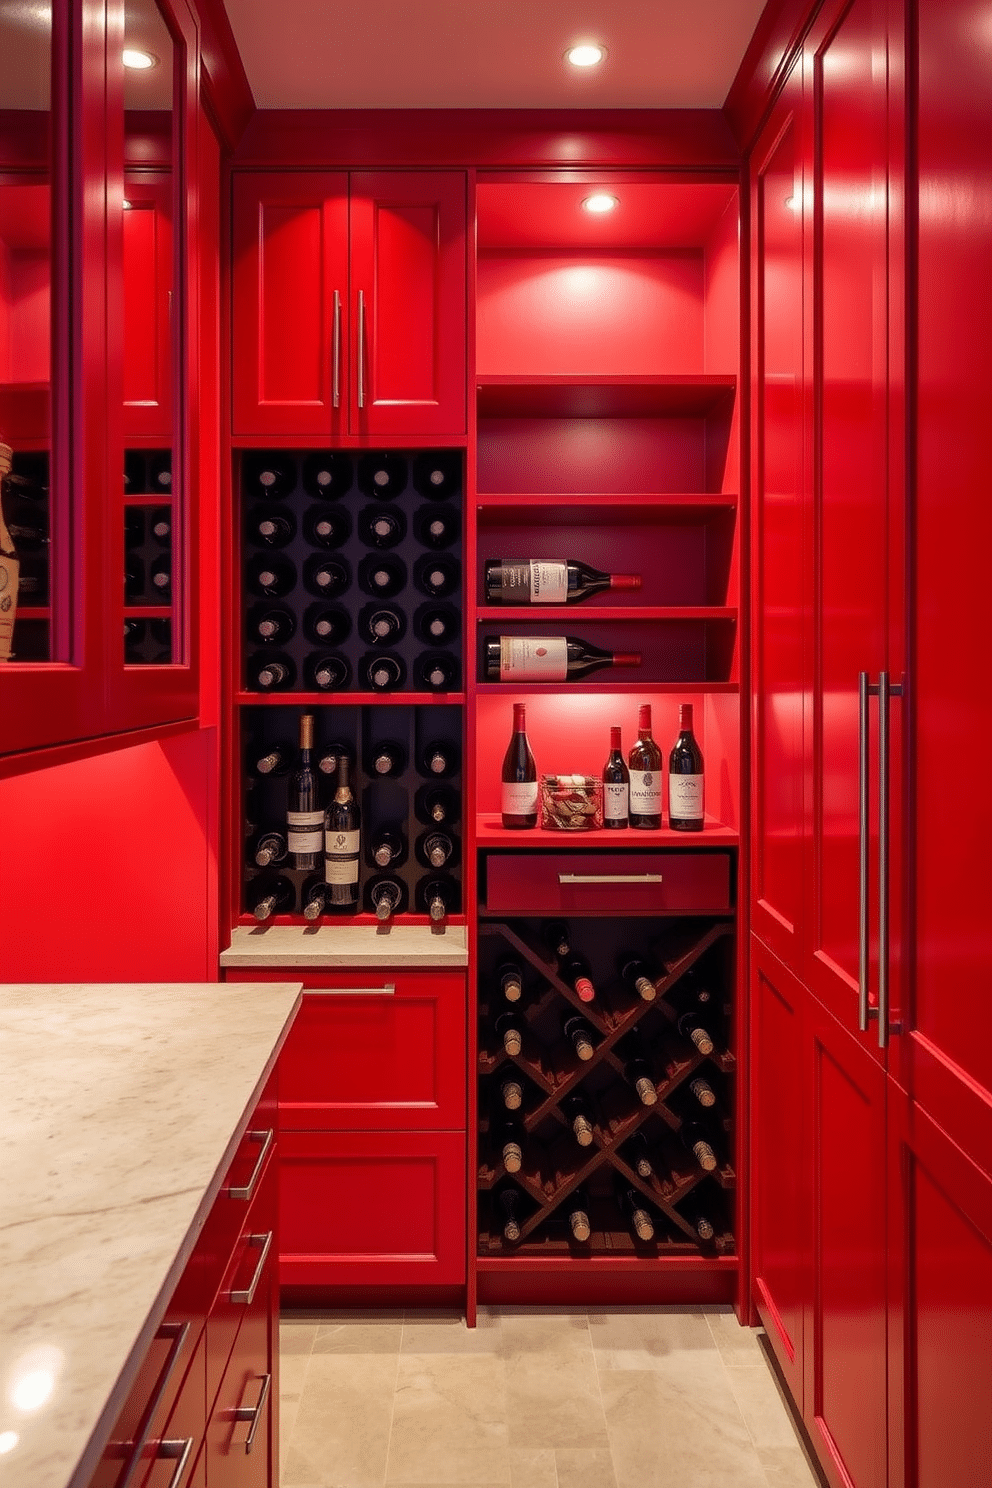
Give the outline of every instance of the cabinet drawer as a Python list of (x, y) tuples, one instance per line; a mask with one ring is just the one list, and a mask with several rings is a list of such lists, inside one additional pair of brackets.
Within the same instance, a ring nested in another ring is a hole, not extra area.
[(87, 1488), (137, 1488), (149, 1471), (158, 1440), (169, 1435), (165, 1424), (188, 1385), (195, 1397), (195, 1384), (199, 1380), (200, 1431), (205, 1410), (203, 1347), (197, 1348), (202, 1338), (202, 1321), (185, 1317), (173, 1301), (150, 1346)]
[(488, 913), (523, 915), (546, 914), (630, 914), (636, 912), (728, 912), (731, 908), (730, 854), (724, 852), (680, 851), (581, 853), (535, 852), (492, 852), (486, 857), (485, 908)]
[(278, 1185), (278, 1163), (272, 1162), (268, 1166), (256, 1195), (242, 1221), (242, 1225), (206, 1322), (207, 1356), (207, 1403), (212, 1404), (242, 1327), (246, 1321), (268, 1311), (276, 1249), (275, 1238)]
[(206, 1427), (205, 1376), (205, 1348), (202, 1338), (164, 1429), (148, 1441), (143, 1452), (143, 1460), (133, 1480), (135, 1487), (148, 1488), (191, 1488)]
[[(218, 1388), (207, 1428), (206, 1447), (209, 1488), (268, 1488), (273, 1416), (277, 1398), (277, 1385), (273, 1370), (273, 1360), (277, 1344), (273, 1319), (278, 1315), (274, 1293), (276, 1282), (276, 1256), (271, 1250), (262, 1271), (253, 1301), (246, 1308)], [(208, 1323), (208, 1347), (212, 1340)]]
[(366, 971), (308, 974), (302, 1007), (280, 1056), (280, 1122), (282, 1130), (461, 1130), (465, 1125), (467, 1064), (465, 979), (461, 973)]
[(464, 1133), (342, 1133), (290, 1132), (280, 1142), (280, 1284), (289, 1285), (461, 1284), (466, 1276), (466, 1140)]

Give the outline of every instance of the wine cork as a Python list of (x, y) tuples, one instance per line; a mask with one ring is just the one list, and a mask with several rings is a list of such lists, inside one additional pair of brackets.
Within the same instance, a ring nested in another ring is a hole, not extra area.
[(693, 1142), (692, 1151), (701, 1168), (708, 1173), (715, 1170), (717, 1166), (717, 1160), (714, 1152), (710, 1144), (704, 1140)]
[(572, 1125), (574, 1134), (579, 1145), (585, 1147), (591, 1145), (593, 1140), (593, 1128), (591, 1122), (583, 1115), (579, 1114), (574, 1119)]
[(506, 1221), (503, 1228), (503, 1234), (505, 1239), (509, 1242), (514, 1243), (519, 1241), (521, 1232), (519, 1223), (514, 1219), (511, 1218)]
[(586, 1034), (582, 1032), (573, 1034), (572, 1040), (575, 1051), (579, 1059), (583, 1061), (587, 1061), (591, 1059), (595, 1051), (594, 1046)]
[(656, 1088), (652, 1080), (645, 1076), (640, 1076), (635, 1083), (635, 1090), (642, 1104), (652, 1106), (657, 1103), (658, 1096)]
[(591, 1228), (589, 1217), (583, 1209), (579, 1208), (572, 1211), (569, 1215), (569, 1223), (573, 1236), (577, 1241), (584, 1242), (590, 1238)]
[(714, 1106), (716, 1102), (716, 1095), (706, 1080), (698, 1076), (689, 1085), (690, 1091), (700, 1105), (708, 1108)]
[(708, 1033), (702, 1028), (698, 1027), (690, 1031), (690, 1037), (692, 1042), (700, 1053), (704, 1055), (708, 1055), (712, 1053), (714, 1049), (714, 1044)]
[(653, 1168), (649, 1159), (645, 1156), (642, 1156), (637, 1159), (635, 1166), (635, 1170), (642, 1179), (649, 1179), (653, 1174)]
[(515, 1173), (521, 1170), (523, 1157), (522, 1150), (518, 1142), (512, 1141), (504, 1145), (502, 1151), (503, 1162), (507, 1172)]
[(505, 1052), (511, 1056), (515, 1056), (520, 1054), (522, 1046), (522, 1038), (519, 1030), (510, 1028), (506, 1030), (503, 1035), (503, 1044)]
[(657, 993), (657, 989), (651, 979), (644, 975), (639, 975), (635, 982), (635, 988), (642, 1000), (649, 1002), (655, 1000)]
[(699, 1216), (695, 1222), (695, 1228), (698, 1235), (702, 1240), (709, 1240), (713, 1238), (715, 1234), (715, 1228), (709, 1219), (704, 1216)]
[(505, 1109), (516, 1110), (521, 1107), (523, 1095), (522, 1086), (517, 1081), (505, 1081), (501, 1088), (501, 1093)]
[(631, 1223), (639, 1240), (648, 1241), (654, 1238), (654, 1227), (650, 1215), (644, 1209), (635, 1209), (631, 1216)]
[(515, 1002), (521, 999), (522, 992), (521, 978), (515, 974), (508, 973), (503, 976), (502, 985), (503, 994), (508, 1002)]

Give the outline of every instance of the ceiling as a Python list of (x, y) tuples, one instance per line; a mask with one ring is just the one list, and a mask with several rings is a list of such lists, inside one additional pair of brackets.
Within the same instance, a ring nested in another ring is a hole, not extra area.
[[(262, 108), (714, 108), (722, 105), (766, 0), (224, 0), (257, 107)], [(581, 72), (563, 62), (566, 47), (591, 39), (607, 46), (607, 59), (597, 68)]]

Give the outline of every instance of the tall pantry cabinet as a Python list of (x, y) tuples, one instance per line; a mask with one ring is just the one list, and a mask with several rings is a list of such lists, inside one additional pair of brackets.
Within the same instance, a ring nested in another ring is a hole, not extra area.
[[(992, 1197), (987, 1005), (987, 868), (979, 842), (990, 815), (984, 772), (961, 810), (949, 801), (939, 760), (988, 733), (988, 700), (971, 679), (986, 622), (967, 577), (988, 526), (975, 389), (990, 384), (989, 338), (973, 293), (977, 256), (988, 252), (989, 161), (975, 142), (988, 134), (992, 102), (988, 75), (972, 54), (979, 7), (850, 3), (818, 7), (750, 157), (753, 282), (753, 581), (752, 1006), (753, 1238), (756, 1305), (831, 1482), (860, 1485), (965, 1484), (984, 1474), (992, 1447), (989, 1424)], [(949, 551), (948, 519), (968, 552)], [(799, 1116), (785, 1131), (782, 1100)], [(772, 1162), (788, 1189), (770, 1183)]]

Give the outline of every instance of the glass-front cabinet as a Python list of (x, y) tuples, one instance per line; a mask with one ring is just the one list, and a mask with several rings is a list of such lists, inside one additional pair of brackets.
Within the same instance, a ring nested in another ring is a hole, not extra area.
[(195, 176), (197, 33), (184, 0), (127, 0), (122, 9), (84, 0), (0, 0), (0, 445), (5, 446), (0, 537), (0, 769), (17, 768), (25, 751), (192, 718), (197, 700), (188, 536), (196, 495), (190, 473), (189, 366), (196, 336), (189, 286), (195, 257)]

